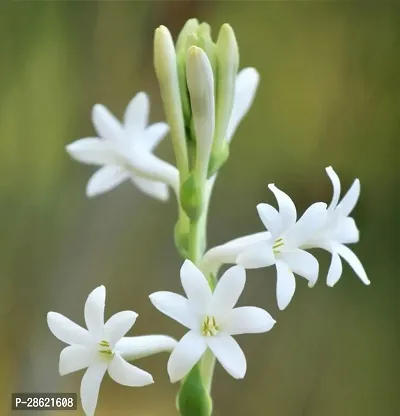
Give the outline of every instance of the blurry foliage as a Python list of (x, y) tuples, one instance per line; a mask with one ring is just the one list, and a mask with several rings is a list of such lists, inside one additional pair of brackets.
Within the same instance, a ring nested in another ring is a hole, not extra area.
[[(149, 91), (153, 103), (152, 120), (163, 118), (152, 62), (152, 36), (156, 25), (165, 24), (176, 34), (183, 22), (194, 15), (211, 23), (215, 31), (225, 20), (233, 25), (240, 45), (241, 66), (256, 66), (262, 77), (255, 104), (235, 136), (230, 159), (219, 178), (211, 210), (209, 245), (261, 229), (255, 208), (257, 202), (273, 200), (265, 185), (274, 181), (292, 196), (301, 211), (314, 200), (331, 200), (331, 188), (323, 168), (333, 164), (347, 189), (356, 175), (362, 182), (362, 196), (355, 215), (361, 230), (361, 241), (355, 250), (366, 266), (373, 285), (366, 289), (347, 268), (335, 290), (324, 286), (328, 255), (321, 264), (321, 281), (312, 291), (299, 279), (299, 290), (287, 311), (278, 314), (274, 297), (275, 278), (273, 270), (251, 271), (243, 302), (266, 307), (279, 321), (272, 333), (240, 339), (250, 363), (245, 381), (237, 382), (218, 369), (215, 382), (215, 415), (399, 416), (398, 385), (398, 272), (395, 266), (398, 244), (398, 180), (400, 100), (400, 6), (394, 2), (152, 2), (21, 2), (3, 3), (0, 18), (0, 202), (1, 206), (0, 237), (0, 322), (3, 341), (0, 346), (3, 363), (0, 375), (0, 415), (10, 414), (9, 392), (14, 391), (77, 391), (81, 374), (58, 378), (57, 361), (61, 345), (46, 329), (45, 312), (55, 309), (82, 323), (83, 301), (92, 288), (106, 282), (108, 291), (107, 315), (124, 308), (136, 310), (141, 315), (134, 329), (135, 334), (158, 332), (182, 336), (177, 326), (151, 308), (146, 295), (156, 290), (180, 290), (178, 278), (179, 259), (173, 247), (172, 230), (176, 218), (174, 202), (164, 205), (145, 197), (129, 185), (94, 200), (85, 199), (84, 187), (92, 169), (69, 161), (63, 146), (79, 137), (93, 135), (89, 112), (95, 102), (106, 104), (119, 117), (131, 97), (139, 90)], [(154, 374), (157, 383), (150, 388), (130, 389), (105, 381), (100, 396), (98, 415), (173, 415), (176, 386), (167, 383), (165, 355), (139, 363)], [(160, 154), (172, 161), (170, 144), (161, 144)]]

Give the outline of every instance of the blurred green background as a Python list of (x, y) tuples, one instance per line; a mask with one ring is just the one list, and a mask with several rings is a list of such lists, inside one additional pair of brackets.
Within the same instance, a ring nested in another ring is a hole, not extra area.
[[(342, 180), (345, 190), (357, 176), (362, 182), (361, 198), (354, 214), (361, 230), (361, 242), (355, 247), (373, 284), (366, 288), (346, 266), (341, 280), (333, 290), (324, 284), (329, 257), (321, 252), (321, 279), (312, 291), (303, 279), (298, 279), (298, 290), (287, 311), (278, 312), (275, 297), (275, 273), (273, 268), (248, 272), (248, 284), (240, 303), (264, 307), (279, 321), (269, 334), (237, 337), (248, 358), (248, 374), (242, 382), (231, 379), (218, 365), (214, 384), (215, 416), (335, 416), (400, 416), (399, 386), (399, 280), (397, 263), (399, 220), (398, 178), (400, 110), (400, 4), (395, 2), (287, 2), (203, 1), (51, 2), (19, 1), (0, 5), (0, 191), (0, 328), (1, 334), (0, 415), (10, 415), (10, 392), (78, 392), (81, 372), (59, 378), (57, 364), (62, 344), (49, 333), (45, 318), (47, 310), (58, 311), (83, 325), (83, 304), (90, 290), (101, 284), (107, 285), (107, 316), (124, 309), (134, 309), (140, 316), (131, 334), (166, 333), (180, 338), (184, 329), (154, 309), (146, 296), (157, 290), (181, 291), (178, 274), (181, 262), (173, 246), (172, 232), (176, 219), (175, 201), (164, 204), (150, 199), (128, 184), (90, 201), (84, 194), (85, 185), (93, 169), (71, 161), (63, 148), (68, 142), (94, 134), (89, 115), (93, 104), (104, 103), (119, 117), (136, 91), (146, 90), (152, 99), (152, 121), (164, 119), (152, 63), (152, 38), (155, 27), (165, 23), (175, 36), (188, 17), (209, 21), (216, 33), (222, 22), (232, 23), (240, 45), (241, 66), (254, 66), (260, 71), (261, 82), (253, 108), (236, 133), (230, 158), (217, 183), (209, 219), (209, 246), (262, 228), (254, 206), (261, 201), (275, 203), (266, 185), (273, 181), (292, 196), (301, 212), (316, 200), (331, 201), (331, 186), (323, 168), (332, 164)], [(97, 415), (173, 416), (177, 386), (168, 383), (165, 354), (142, 360), (137, 364), (152, 373), (157, 383), (150, 387), (135, 389), (120, 386), (105, 378), (100, 395)], [(168, 138), (156, 153), (170, 161), (174, 160)]]

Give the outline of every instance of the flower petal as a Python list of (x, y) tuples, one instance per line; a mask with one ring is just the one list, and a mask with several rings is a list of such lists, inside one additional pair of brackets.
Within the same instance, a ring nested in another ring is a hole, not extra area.
[(83, 138), (66, 145), (66, 150), (70, 155), (73, 158), (81, 163), (99, 165), (118, 164), (120, 158), (114, 146), (110, 141), (97, 138)]
[(319, 266), (317, 259), (311, 254), (304, 250), (300, 249), (296, 249), (296, 250), (288, 252), (281, 253), (281, 260), (295, 273), (307, 279), (310, 287), (314, 286), (318, 278)]
[(294, 294), (296, 286), (296, 283), (294, 275), (289, 266), (280, 260), (276, 262), (277, 274), (277, 282), (276, 293), (278, 306), (281, 311), (286, 308), (290, 302)]
[(271, 330), (276, 322), (269, 313), (262, 309), (257, 307), (240, 307), (232, 310), (230, 315), (223, 325), (223, 331), (231, 335), (255, 333), (262, 333)]
[(206, 273), (212, 273), (216, 275), (220, 266), (224, 264), (236, 263), (238, 255), (255, 243), (267, 240), (271, 237), (271, 233), (267, 232), (261, 232), (237, 238), (221, 245), (213, 248), (206, 252), (200, 264), (200, 268)]
[(342, 263), (339, 255), (335, 252), (332, 253), (331, 263), (328, 271), (327, 280), (327, 285), (331, 287), (333, 287), (337, 282), (341, 276), (342, 272)]
[(338, 206), (338, 208), (340, 207), (342, 214), (342, 215), (347, 216), (352, 212), (359, 198), (360, 194), (360, 180), (356, 179), (348, 191), (342, 199)]
[(245, 68), (238, 73), (235, 84), (235, 92), (232, 111), (228, 125), (226, 135), (226, 140), (230, 142), (237, 127), (249, 110), (254, 100), (255, 95), (259, 82), (259, 75), (255, 68)]
[(271, 240), (267, 241), (263, 241), (254, 244), (249, 248), (242, 253), (237, 257), (237, 263), (247, 269), (253, 269), (266, 267), (270, 266), (275, 263), (275, 256), (273, 252), (272, 245), (272, 241)]
[(89, 345), (94, 342), (89, 332), (85, 329), (73, 322), (71, 320), (60, 314), (55, 312), (49, 312), (47, 315), (47, 321), (49, 328), (55, 337), (68, 344)]
[(104, 361), (100, 361), (91, 365), (86, 371), (83, 377), (81, 382), (80, 393), (82, 404), (83, 409), (86, 415), (87, 416), (92, 416), (94, 415), (98, 399), (99, 391), (101, 382), (107, 369), (107, 363)]
[(88, 329), (93, 338), (97, 341), (101, 341), (102, 340), (104, 325), (104, 313), (106, 292), (105, 287), (102, 285), (93, 290), (89, 295), (86, 301), (84, 311), (85, 321)]
[(164, 183), (142, 178), (138, 176), (132, 176), (131, 178), (133, 183), (143, 192), (148, 195), (154, 198), (164, 201), (168, 200), (169, 194), (168, 186)]
[(207, 343), (210, 349), (227, 372), (233, 377), (237, 379), (243, 378), (246, 372), (247, 366), (245, 355), (237, 342), (230, 335), (221, 333), (216, 336), (208, 337), (207, 339)]
[(190, 331), (186, 334), (185, 334), (171, 354), (167, 366), (169, 376), (172, 383), (174, 383), (186, 376), (193, 367), (200, 359), (204, 353), (207, 347), (204, 338), (199, 334), (193, 331)]
[(211, 304), (212, 298), (212, 293), (206, 278), (200, 270), (189, 260), (185, 260), (180, 271), (181, 282), (184, 290), (191, 305), (194, 307), (197, 312), (202, 312), (207, 313), (208, 308)]
[(300, 247), (308, 241), (326, 224), (327, 216), (327, 211), (326, 204), (319, 202), (311, 205), (288, 233), (285, 239), (285, 247), (289, 247), (293, 249)]
[(138, 132), (142, 132), (146, 127), (148, 123), (150, 102), (147, 94), (143, 92), (139, 92), (130, 102), (127, 107), (124, 114), (124, 127), (129, 130), (131, 129)]
[(97, 132), (99, 136), (105, 139), (115, 140), (119, 140), (124, 137), (124, 132), (122, 127), (119, 121), (115, 117), (104, 105), (96, 104), (92, 110), (92, 121)]
[(169, 125), (163, 122), (159, 122), (151, 125), (144, 131), (142, 142), (146, 149), (152, 152), (156, 148), (160, 142), (166, 135), (169, 131)]
[(135, 173), (141, 177), (148, 179), (165, 183), (171, 186), (177, 194), (178, 193), (179, 185), (179, 173), (176, 167), (162, 160), (151, 153), (144, 151), (138, 151), (141, 149), (134, 149), (137, 151), (132, 151), (129, 155), (128, 159), (132, 169)]
[(359, 241), (359, 231), (353, 218), (349, 217), (344, 217), (339, 220), (334, 233), (334, 239), (342, 244), (346, 244), (355, 243)]
[(111, 378), (116, 382), (122, 385), (134, 387), (139, 387), (148, 385), (153, 383), (153, 377), (147, 372), (125, 361), (117, 352), (108, 367), (108, 372)]
[(328, 175), (328, 176), (332, 183), (333, 189), (333, 196), (328, 208), (329, 211), (336, 209), (340, 197), (341, 189), (341, 185), (340, 180), (338, 176), (331, 166), (330, 166), (325, 169)]
[(105, 192), (112, 190), (130, 177), (130, 173), (124, 169), (118, 166), (104, 166), (95, 172), (89, 180), (87, 186), (86, 191), (87, 197), (93, 197)]
[(273, 184), (269, 184), (268, 186), (270, 190), (274, 193), (276, 199), (279, 207), (279, 214), (281, 219), (282, 225), (283, 230), (286, 230), (290, 228), (296, 223), (297, 215), (296, 208), (291, 198), (285, 193), (279, 189)]
[(342, 244), (335, 244), (334, 248), (337, 253), (346, 260), (346, 261), (354, 271), (364, 284), (369, 285), (370, 281), (368, 278), (364, 268), (358, 258), (349, 248)]
[(177, 346), (177, 341), (171, 337), (163, 335), (145, 335), (147, 336), (125, 337), (119, 340), (115, 346), (116, 351), (126, 360), (133, 360), (162, 352), (170, 352)]
[(244, 288), (246, 280), (246, 274), (244, 268), (240, 266), (235, 266), (228, 269), (221, 277), (213, 293), (213, 300), (212, 313), (218, 316), (223, 316), (231, 311), (237, 302)]
[(188, 300), (181, 295), (170, 292), (162, 291), (151, 294), (149, 297), (152, 303), (158, 310), (186, 327), (190, 329), (197, 327), (198, 323), (190, 307)]
[(280, 234), (282, 230), (282, 225), (281, 218), (278, 211), (272, 206), (268, 204), (262, 203), (257, 205), (257, 210), (260, 218), (267, 230), (271, 232), (272, 238), (276, 239)]
[(111, 348), (113, 348), (118, 341), (131, 329), (135, 322), (138, 314), (132, 311), (122, 311), (115, 314), (107, 320), (104, 326), (103, 340), (104, 339), (109, 342)]
[(59, 368), (59, 372), (61, 376), (77, 371), (84, 368), (89, 367), (93, 360), (94, 354), (94, 349), (85, 346), (79, 345), (70, 345), (62, 350), (60, 354)]

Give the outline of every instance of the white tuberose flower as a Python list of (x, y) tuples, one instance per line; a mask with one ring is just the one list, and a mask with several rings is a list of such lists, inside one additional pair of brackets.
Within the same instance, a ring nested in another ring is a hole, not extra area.
[(128, 363), (124, 358), (131, 359), (142, 357), (163, 351), (170, 351), (176, 346), (176, 341), (169, 337), (160, 335), (122, 338), (133, 325), (138, 315), (132, 311), (124, 311), (116, 313), (104, 324), (104, 312), (106, 291), (104, 286), (100, 286), (91, 292), (87, 299), (84, 310), (85, 319), (88, 330), (81, 327), (59, 313), (49, 312), (47, 316), (47, 321), (50, 329), (57, 338), (70, 345), (62, 350), (60, 355), (59, 368), (60, 376), (86, 368), (87, 369), (82, 379), (80, 392), (83, 409), (86, 415), (90, 416), (94, 414), (97, 403), (100, 385), (104, 375), (107, 370), (112, 379), (120, 384), (128, 386), (143, 386), (153, 383), (153, 378), (150, 374)]
[(175, 167), (153, 155), (152, 152), (169, 130), (168, 124), (159, 122), (148, 126), (149, 108), (149, 98), (144, 92), (140, 92), (130, 102), (125, 112), (122, 125), (104, 106), (98, 104), (93, 107), (92, 114), (92, 120), (99, 137), (84, 138), (67, 145), (66, 149), (73, 158), (83, 163), (102, 166), (90, 179), (87, 185), (86, 193), (90, 197), (109, 191), (125, 181), (129, 179), (141, 190), (145, 193), (161, 200), (166, 200), (168, 196), (168, 184), (177, 192), (179, 175)]
[(359, 232), (357, 227), (353, 218), (349, 217), (357, 202), (360, 194), (360, 181), (356, 179), (344, 197), (339, 201), (341, 190), (341, 185), (339, 177), (335, 172), (332, 167), (327, 167), (326, 171), (333, 185), (333, 197), (327, 211), (327, 219), (325, 225), (304, 245), (310, 248), (322, 248), (332, 253), (332, 258), (327, 277), (327, 285), (332, 286), (340, 279), (342, 272), (342, 264), (340, 256), (345, 259), (364, 284), (369, 285), (370, 282), (364, 269), (360, 261), (357, 257), (345, 244), (355, 243), (359, 241)]
[(294, 294), (296, 285), (294, 273), (306, 278), (309, 282), (309, 286), (313, 286), (317, 280), (319, 267), (318, 262), (313, 255), (300, 248), (304, 242), (308, 240), (313, 233), (325, 223), (326, 217), (326, 204), (318, 203), (311, 205), (297, 222), (297, 213), (295, 205), (289, 196), (280, 190), (274, 185), (270, 183), (269, 188), (275, 195), (279, 208), (279, 212), (269, 204), (261, 204), (257, 206), (258, 213), (264, 225), (269, 232), (262, 232), (239, 238), (212, 249), (203, 257), (202, 264), (207, 270), (215, 271), (221, 263), (232, 262), (239, 264), (248, 269), (267, 267), (275, 264), (277, 271), (277, 286), (276, 291), (278, 307), (282, 310), (287, 307)]
[(211, 350), (227, 372), (235, 378), (243, 378), (246, 371), (246, 359), (243, 352), (238, 344), (231, 335), (250, 333), (259, 333), (269, 331), (276, 322), (265, 310), (255, 307), (234, 307), (245, 286), (245, 270), (239, 266), (235, 266), (226, 271), (219, 281), (213, 293), (204, 275), (192, 262), (186, 260), (181, 269), (181, 282), (187, 297), (169, 292), (157, 292), (149, 296), (153, 305), (163, 313), (185, 326), (190, 330), (179, 342), (169, 358), (168, 365), (168, 372), (172, 383), (183, 378), (201, 358), (207, 348)]

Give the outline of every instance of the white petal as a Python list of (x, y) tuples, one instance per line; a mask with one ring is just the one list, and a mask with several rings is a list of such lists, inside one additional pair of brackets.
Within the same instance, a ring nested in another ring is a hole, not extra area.
[(338, 176), (331, 166), (325, 169), (327, 173), (330, 180), (331, 180), (333, 188), (333, 196), (330, 204), (328, 209), (330, 210), (334, 210), (337, 206), (340, 197), (341, 189), (341, 185), (340, 180)]
[(125, 111), (124, 116), (124, 127), (127, 129), (134, 129), (135, 131), (142, 132), (146, 127), (148, 123), (149, 111), (149, 99), (146, 93), (140, 91), (131, 101), (128, 105)]
[(335, 252), (332, 253), (331, 263), (328, 271), (327, 280), (327, 285), (331, 287), (333, 287), (337, 282), (341, 276), (342, 272), (342, 263), (339, 255)]
[(342, 199), (338, 206), (341, 209), (342, 215), (347, 216), (352, 212), (359, 198), (360, 194), (360, 180), (356, 179), (348, 191)]
[(285, 247), (289, 247), (293, 249), (300, 247), (308, 241), (326, 224), (327, 214), (326, 204), (319, 202), (311, 205), (288, 233), (285, 239)]
[(239, 72), (236, 78), (235, 87), (235, 92), (232, 111), (227, 130), (226, 137), (227, 141), (230, 142), (237, 127), (252, 105), (259, 82), (259, 73), (253, 68), (245, 68)]
[(181, 295), (169, 292), (163, 291), (152, 293), (149, 297), (153, 305), (161, 312), (180, 323), (188, 328), (192, 329), (198, 325), (198, 323), (190, 307), (189, 301)]
[(232, 310), (228, 318), (223, 325), (223, 331), (231, 335), (255, 333), (261, 333), (269, 331), (273, 327), (276, 322), (269, 313), (262, 309), (257, 307), (240, 307)]
[(262, 203), (257, 205), (257, 210), (260, 218), (267, 230), (271, 232), (273, 238), (275, 239), (281, 234), (282, 228), (281, 218), (278, 211), (273, 207), (268, 204)]
[(282, 224), (282, 229), (286, 230), (293, 226), (296, 222), (297, 216), (296, 208), (291, 198), (285, 193), (279, 189), (273, 184), (269, 184), (268, 186), (270, 190), (274, 193), (275, 197), (276, 197), (279, 208), (279, 213), (281, 218)]
[(93, 342), (93, 340), (89, 332), (85, 329), (73, 322), (71, 320), (60, 314), (55, 312), (49, 312), (47, 315), (47, 321), (49, 328), (54, 335), (59, 339), (64, 342), (68, 344), (89, 345)]
[(146, 149), (150, 151), (154, 150), (169, 131), (169, 125), (163, 122), (159, 122), (151, 125), (144, 131), (142, 142)]
[(273, 252), (272, 245), (272, 241), (261, 241), (263, 242), (256, 243), (242, 253), (237, 257), (237, 263), (247, 269), (253, 269), (266, 267), (270, 266), (275, 263), (275, 256)]
[(127, 362), (126, 362), (117, 352), (108, 367), (108, 372), (111, 378), (116, 382), (122, 385), (134, 387), (139, 387), (148, 385), (153, 383), (153, 379), (151, 375), (147, 372)]
[(162, 201), (166, 201), (169, 197), (169, 193), (168, 186), (164, 183), (151, 180), (143, 178), (136, 176), (131, 177), (133, 183), (143, 192), (148, 195)]
[(167, 366), (170, 379), (173, 384), (186, 376), (193, 367), (200, 359), (204, 353), (207, 347), (203, 337), (193, 331), (190, 331), (186, 334), (185, 334), (171, 354)]
[(206, 273), (212, 273), (216, 275), (219, 268), (222, 264), (227, 264), (236, 263), (238, 255), (255, 243), (269, 239), (272, 235), (268, 232), (261, 232), (237, 238), (214, 248), (210, 249), (204, 256), (200, 264), (200, 268)]
[(104, 313), (105, 303), (106, 291), (104, 286), (99, 286), (90, 293), (86, 301), (84, 311), (85, 320), (88, 330), (95, 340), (100, 341), (102, 340), (104, 325)]
[(101, 382), (107, 369), (107, 363), (104, 361), (100, 361), (91, 365), (86, 371), (83, 377), (81, 382), (80, 393), (82, 404), (83, 409), (86, 415), (87, 416), (93, 416), (96, 408), (99, 392)]
[(218, 334), (217, 336), (207, 337), (207, 343), (210, 349), (227, 372), (233, 377), (237, 379), (243, 378), (246, 372), (247, 366), (246, 359), (242, 350), (236, 341), (228, 334)]
[(127, 332), (131, 329), (135, 322), (138, 314), (132, 311), (122, 311), (115, 314), (109, 318), (104, 327), (104, 331), (103, 338), (109, 342), (111, 348), (113, 348), (120, 339), (125, 336)]
[(119, 140), (124, 136), (124, 132), (122, 127), (119, 121), (115, 117), (104, 105), (96, 104), (92, 110), (92, 121), (97, 132), (99, 136), (105, 139)]
[(318, 278), (319, 266), (317, 259), (311, 254), (304, 250), (300, 249), (295, 249), (297, 250), (282, 253), (281, 260), (286, 263), (289, 268), (295, 273), (307, 279), (310, 287), (314, 286)]
[(89, 180), (87, 186), (86, 191), (87, 197), (93, 197), (105, 192), (112, 190), (130, 177), (130, 173), (120, 167), (116, 166), (104, 166), (95, 172)]
[(246, 280), (246, 274), (244, 268), (240, 266), (235, 266), (228, 269), (221, 277), (213, 293), (213, 300), (212, 313), (219, 317), (231, 312), (232, 309), (236, 304), (244, 288)]
[(92, 363), (94, 356), (95, 349), (80, 345), (70, 345), (62, 350), (60, 354), (59, 369), (60, 376), (74, 372), (87, 367)]
[(80, 162), (87, 164), (101, 165), (112, 164), (118, 164), (120, 157), (112, 143), (106, 140), (95, 138), (82, 138), (66, 146), (67, 151), (71, 157)]
[(147, 336), (125, 337), (118, 341), (114, 349), (119, 352), (122, 357), (127, 360), (132, 360), (137, 359), (162, 352), (170, 352), (177, 346), (177, 341), (171, 337), (163, 335), (145, 335)]
[(359, 241), (359, 231), (353, 218), (349, 217), (344, 217), (339, 220), (336, 228), (334, 234), (334, 239), (342, 244), (346, 244), (355, 243)]
[(144, 178), (153, 180), (169, 184), (177, 193), (179, 188), (179, 173), (176, 167), (162, 160), (151, 153), (144, 151), (137, 151), (140, 149), (136, 149), (136, 151), (129, 153), (129, 162), (132, 168), (136, 173), (138, 175)]
[(290, 302), (294, 294), (296, 286), (296, 283), (294, 275), (290, 268), (285, 263), (281, 261), (276, 261), (277, 275), (277, 287), (276, 289), (277, 301), (279, 309), (282, 310), (286, 308)]
[(370, 282), (364, 269), (360, 261), (356, 255), (346, 246), (341, 244), (335, 245), (335, 250), (340, 256), (344, 258), (364, 284), (369, 285)]
[(206, 278), (200, 270), (189, 260), (185, 260), (180, 271), (181, 282), (184, 290), (190, 303), (195, 309), (198, 312), (202, 312), (207, 313), (208, 308), (211, 304), (212, 298), (212, 293), (210, 287)]

